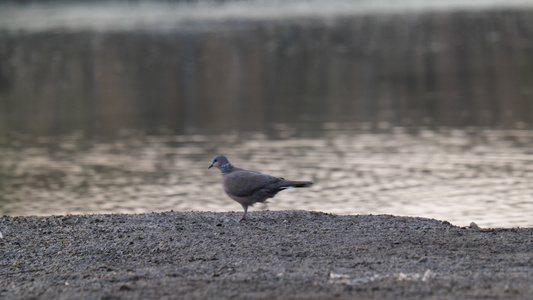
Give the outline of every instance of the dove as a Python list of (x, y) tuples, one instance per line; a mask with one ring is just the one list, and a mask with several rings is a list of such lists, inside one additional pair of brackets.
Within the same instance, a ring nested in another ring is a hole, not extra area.
[(246, 215), (249, 207), (257, 203), (265, 202), (267, 199), (272, 198), (279, 192), (288, 188), (293, 188), (310, 187), (314, 183), (309, 181), (294, 181), (261, 173), (256, 171), (246, 170), (233, 166), (224, 155), (218, 155), (213, 158), (211, 165), (207, 169), (214, 167), (219, 169), (223, 178), (223, 187), (227, 195), (232, 199), (239, 203), (243, 207), (244, 211), (239, 222), (246, 220)]

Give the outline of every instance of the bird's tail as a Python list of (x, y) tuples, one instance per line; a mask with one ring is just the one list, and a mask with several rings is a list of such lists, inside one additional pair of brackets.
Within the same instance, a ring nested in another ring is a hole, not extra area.
[(281, 186), (279, 187), (282, 188), (293, 188), (309, 187), (314, 184), (312, 183), (314, 182), (306, 181), (295, 181), (285, 180)]

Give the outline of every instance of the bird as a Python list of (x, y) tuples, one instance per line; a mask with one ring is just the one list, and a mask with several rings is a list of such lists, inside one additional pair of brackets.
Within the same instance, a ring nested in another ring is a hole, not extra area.
[(272, 198), (279, 192), (288, 188), (295, 188), (310, 187), (314, 183), (310, 181), (294, 181), (261, 173), (260, 172), (243, 169), (233, 166), (224, 155), (218, 155), (213, 158), (211, 165), (207, 169), (214, 167), (219, 169), (223, 178), (222, 182), (224, 190), (229, 197), (239, 203), (243, 207), (244, 211), (239, 222), (246, 220), (246, 216), (249, 206), (253, 206), (256, 203), (261, 203), (266, 201), (267, 199)]

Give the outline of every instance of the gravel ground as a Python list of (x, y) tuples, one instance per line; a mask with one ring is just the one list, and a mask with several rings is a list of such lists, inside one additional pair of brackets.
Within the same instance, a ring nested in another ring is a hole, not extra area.
[(237, 223), (240, 212), (219, 213), (201, 212), (173, 212), (142, 214), (76, 215), (41, 217), (1, 217), (0, 222), (0, 298), (5, 299), (229, 299), (425, 299), (530, 299), (533, 292), (533, 228), (483, 229), (473, 226), (466, 228), (431, 219), (377, 215), (362, 215), (342, 216), (306, 211), (264, 211), (251, 213), (247, 222)]

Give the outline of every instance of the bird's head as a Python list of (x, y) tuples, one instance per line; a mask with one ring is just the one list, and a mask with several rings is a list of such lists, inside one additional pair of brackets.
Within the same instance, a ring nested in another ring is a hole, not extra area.
[(213, 158), (212, 163), (208, 168), (216, 167), (216, 168), (220, 169), (224, 166), (228, 164), (229, 164), (229, 160), (224, 156), (222, 155), (218, 155)]

